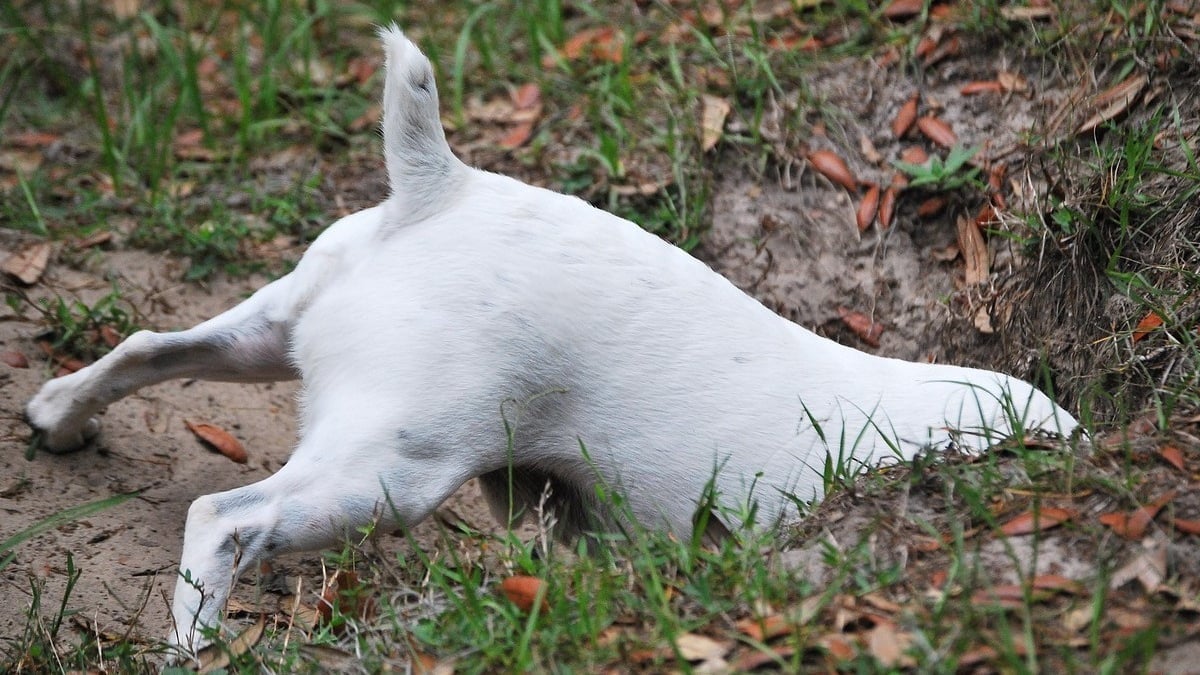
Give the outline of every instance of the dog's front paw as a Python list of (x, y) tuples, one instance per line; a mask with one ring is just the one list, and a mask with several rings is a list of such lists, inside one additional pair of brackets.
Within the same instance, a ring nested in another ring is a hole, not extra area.
[(99, 433), (100, 424), (87, 407), (78, 397), (79, 388), (76, 376), (81, 374), (77, 373), (48, 381), (27, 405), (25, 413), (26, 420), (39, 436), (38, 446), (51, 452), (59, 453), (78, 450)]

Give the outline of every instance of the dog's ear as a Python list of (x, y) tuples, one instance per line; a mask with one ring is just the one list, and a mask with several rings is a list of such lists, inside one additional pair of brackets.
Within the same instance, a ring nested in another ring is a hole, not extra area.
[(379, 30), (386, 57), (386, 74), (383, 105), (383, 131), (386, 161), (392, 195), (402, 202), (402, 217), (409, 220), (423, 217), (445, 201), (445, 194), (449, 185), (465, 168), (455, 157), (446, 141), (440, 118), (439, 101), (433, 69), (429, 59), (395, 26)]

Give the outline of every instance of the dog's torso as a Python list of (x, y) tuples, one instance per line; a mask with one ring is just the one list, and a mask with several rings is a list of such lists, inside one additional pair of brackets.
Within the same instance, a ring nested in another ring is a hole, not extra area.
[[(820, 498), (825, 460), (866, 462), (889, 456), (911, 456), (919, 447), (949, 442), (948, 426), (965, 431), (959, 443), (977, 448), (1012, 430), (996, 394), (1006, 387), (1027, 423), (1042, 422), (1057, 408), (1027, 384), (989, 372), (879, 358), (828, 341), (776, 315), (700, 262), (637, 227), (581, 201), (484, 172), (472, 172), (441, 214), (411, 223), (386, 205), (334, 226), (316, 242), (296, 273), (310, 278), (297, 293), (310, 294), (308, 307), (296, 318), (292, 353), (306, 383), (306, 419), (338, 413), (327, 407), (356, 400), (352, 414), (396, 418), (396, 436), (453, 466), (462, 479), (502, 470), (509, 463), (557, 478), (589, 496), (597, 479), (620, 489), (637, 519), (688, 532), (697, 498), (714, 477), (720, 500), (733, 517), (756, 500), (760, 522), (773, 522), (793, 502), (786, 497)], [(370, 409), (366, 411), (351, 392), (371, 391)], [(963, 381), (988, 387), (966, 400)], [(994, 433), (973, 443), (971, 434), (984, 425)], [(931, 418), (928, 401), (942, 399), (945, 407)], [(504, 422), (513, 428), (511, 449)]]

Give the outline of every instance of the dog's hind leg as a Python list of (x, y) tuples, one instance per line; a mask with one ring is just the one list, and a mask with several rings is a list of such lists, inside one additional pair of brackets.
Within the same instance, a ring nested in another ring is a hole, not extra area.
[(206, 642), (202, 629), (218, 627), (234, 579), (263, 559), (295, 551), (312, 550), (328, 546), (377, 520), (392, 525), (410, 526), (424, 518), (465, 480), (468, 472), (463, 466), (452, 466), (453, 454), (406, 446), (396, 419), (353, 414), (372, 409), (376, 401), (369, 396), (340, 401), (335, 411), (311, 421), (293, 456), (276, 474), (249, 486), (198, 498), (189, 509), (177, 584), (172, 606), (174, 629), (168, 639), (192, 653)]
[(27, 406), (26, 415), (30, 424), (41, 433), (41, 445), (52, 452), (75, 449), (98, 432), (99, 424), (94, 415), (107, 405), (146, 386), (172, 379), (185, 377), (244, 382), (287, 380), (299, 377), (288, 356), (288, 319), (284, 301), (289, 278), (285, 277), (261, 289), (250, 298), (227, 312), (185, 331), (171, 333), (137, 332), (97, 362), (76, 372), (47, 382)]

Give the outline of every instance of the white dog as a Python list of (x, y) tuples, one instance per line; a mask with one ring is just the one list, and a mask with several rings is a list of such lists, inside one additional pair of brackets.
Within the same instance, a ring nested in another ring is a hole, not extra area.
[(339, 220), (316, 240), (293, 272), (263, 288), (239, 306), (189, 330), (168, 334), (139, 332), (92, 366), (47, 383), (27, 407), (28, 419), (53, 451), (78, 447), (99, 430), (95, 413), (144, 386), (179, 377), (251, 382), (303, 378), (302, 436), (286, 467), (257, 484), (196, 499), (189, 511), (173, 611), (173, 640), (191, 651), (200, 645), (199, 626), (217, 626), (234, 577), (266, 556), (326, 546), (377, 517), (402, 525), (417, 524), (467, 480), (479, 477), (494, 514), (503, 521), (532, 507), (548, 482), (561, 533), (568, 536), (614, 521), (595, 495), (598, 483), (622, 493), (630, 515), (645, 525), (690, 535), (699, 500), (711, 481), (718, 523), (735, 528), (753, 508), (759, 525), (774, 523), (794, 502), (822, 497), (822, 468), (827, 456), (862, 463), (950, 444), (979, 450), (1017, 430), (1038, 427), (1066, 434), (1077, 421), (1028, 383), (994, 372), (881, 358), (838, 345), (777, 316), (700, 262), (632, 224), (581, 201), (466, 166), (453, 155), (444, 138), (432, 68), (426, 57), (394, 27), (381, 32), (387, 58), (383, 130), (391, 194), (382, 204)]

